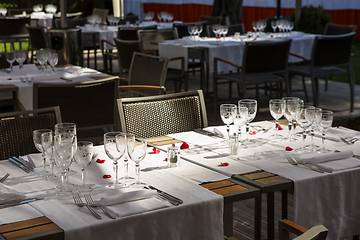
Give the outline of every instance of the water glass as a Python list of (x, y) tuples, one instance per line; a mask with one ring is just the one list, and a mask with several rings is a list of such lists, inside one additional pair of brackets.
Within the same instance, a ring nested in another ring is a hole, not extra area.
[(77, 191), (82, 192), (87, 192), (92, 190), (92, 188), (86, 185), (86, 174), (85, 167), (91, 162), (93, 154), (93, 143), (89, 141), (81, 141), (77, 142), (77, 147), (75, 155), (75, 160), (77, 164), (81, 167), (82, 177), (82, 184), (78, 187)]

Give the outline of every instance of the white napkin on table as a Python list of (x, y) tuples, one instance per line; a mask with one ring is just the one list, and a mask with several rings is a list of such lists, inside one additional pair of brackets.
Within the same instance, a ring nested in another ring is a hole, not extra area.
[(99, 201), (100, 204), (105, 205), (113, 205), (127, 202), (139, 200), (154, 197), (157, 195), (157, 191), (153, 190), (143, 189), (120, 189), (112, 191), (111, 195), (105, 196), (107, 197), (102, 197)]
[[(326, 132), (325, 136), (327, 140), (335, 141), (336, 142), (341, 142), (340, 137), (347, 138), (351, 138), (356, 136), (356, 131), (350, 129), (344, 128), (338, 127), (340, 128), (331, 128)], [(315, 132), (315, 136), (318, 137), (322, 137), (320, 132)]]
[(360, 160), (352, 157), (354, 152), (350, 151), (343, 151), (341, 152), (335, 152), (323, 154), (315, 155), (302, 156), (301, 159), (306, 163), (315, 163), (321, 167), (333, 171), (337, 171), (354, 168), (359, 167), (360, 167)]
[(7, 201), (14, 200), (20, 200), (25, 199), (25, 195), (14, 189), (1, 183), (0, 184), (0, 203), (9, 202)]

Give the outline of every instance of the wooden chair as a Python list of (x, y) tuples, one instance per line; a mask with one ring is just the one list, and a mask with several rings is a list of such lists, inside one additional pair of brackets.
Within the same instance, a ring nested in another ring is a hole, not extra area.
[(357, 26), (358, 25), (347, 25), (331, 23), (327, 23), (325, 27), (323, 35), (340, 35), (349, 33), (354, 32), (356, 32)]
[(153, 96), (134, 98), (126, 98), (118, 99), (118, 108), (119, 112), (121, 129), (123, 132), (132, 133), (139, 137), (147, 138), (167, 135), (168, 134), (193, 130), (199, 128), (203, 128), (208, 126), (206, 110), (204, 98), (201, 90), (193, 91)]
[(49, 39), (43, 27), (37, 27), (26, 25), (26, 28), (29, 34), (30, 42), (30, 49), (31, 55), (30, 60), (31, 64), (33, 62), (34, 52), (35, 51), (44, 48), (48, 48), (49, 46)]
[(4, 113), (0, 113), (0, 161), (14, 156), (19, 156), (38, 152), (35, 147), (33, 141), (33, 131), (37, 129), (54, 129), (55, 124), (61, 123), (61, 119), (60, 110), (58, 106), (54, 107), (42, 108), (29, 111), (24, 111)]
[(101, 19), (101, 24), (106, 24), (107, 20), (108, 11), (109, 11), (108, 9), (104, 9), (94, 8), (92, 14), (92, 16), (99, 16)]
[(166, 58), (135, 52), (134, 52), (129, 72), (128, 85), (123, 85), (119, 86), (119, 91), (125, 91), (142, 96), (147, 95), (153, 95), (164, 94), (166, 90), (165, 85), (166, 74), (168, 65), (168, 59)]
[(51, 106), (60, 106), (63, 121), (77, 123), (78, 139), (93, 141), (94, 144), (103, 142), (103, 134), (108, 131), (113, 131), (118, 129), (116, 102), (118, 95), (118, 87), (119, 81), (118, 77), (110, 76), (105, 76), (105, 78), (86, 82), (60, 83), (55, 83), (35, 82), (33, 86), (33, 109)]
[[(304, 77), (310, 77), (312, 86), (313, 100), (314, 106), (318, 106), (319, 102), (319, 98), (318, 79), (332, 76), (343, 75), (347, 75), (348, 77), (350, 88), (350, 111), (353, 112), (354, 108), (354, 92), (355, 82), (351, 59), (351, 52), (356, 33), (354, 32), (342, 35), (324, 36), (316, 36), (312, 48), (311, 58), (307, 59), (299, 55), (291, 54), (300, 58), (303, 59), (303, 64), (288, 67), (288, 69), (290, 76), (298, 75), (302, 77), (304, 82)], [(345, 67), (345, 69), (338, 67), (340, 66)]]
[[(26, 111), (25, 107), (22, 104), (19, 100), (18, 95), (19, 89), (17, 86), (10, 84), (3, 84), (5, 85), (0, 85), (0, 93), (4, 93), (7, 92), (11, 93), (12, 97), (3, 99), (0, 102), (0, 113), (4, 112), (17, 111)], [(6, 109), (5, 111), (3, 110)]]
[(279, 239), (282, 240), (288, 240), (289, 238), (289, 234), (290, 232), (300, 236), (293, 239), (295, 240), (325, 240), (328, 232), (328, 229), (326, 228), (322, 225), (315, 226), (310, 229), (304, 228), (304, 227), (289, 220), (284, 219), (279, 221)]
[[(218, 92), (217, 90), (218, 84), (227, 83), (229, 84), (229, 95), (231, 98), (231, 83), (234, 82), (238, 84), (238, 89), (240, 95), (240, 88), (242, 92), (242, 98), (246, 98), (246, 91), (248, 86), (256, 86), (256, 97), (258, 100), (259, 94), (259, 85), (266, 85), (266, 87), (275, 83), (281, 85), (277, 88), (282, 96), (282, 84), (285, 84), (286, 92), (289, 96), (287, 69), (289, 51), (291, 40), (281, 40), (283, 41), (269, 42), (246, 42), (245, 44), (242, 61), (242, 67), (236, 64), (227, 60), (219, 58), (214, 58), (214, 78), (213, 82), (214, 94), (214, 103), (215, 111), (218, 111)], [(222, 73), (218, 72), (217, 66), (221, 62), (234, 66), (237, 70), (236, 72)]]

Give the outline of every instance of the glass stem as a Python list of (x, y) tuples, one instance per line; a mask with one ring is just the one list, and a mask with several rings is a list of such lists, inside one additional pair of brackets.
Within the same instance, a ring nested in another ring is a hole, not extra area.
[(46, 156), (45, 151), (42, 152), (43, 164), (43, 170), (45, 173), (46, 169)]
[(275, 131), (276, 131), (275, 135), (277, 136), (278, 135), (278, 131), (279, 123), (277, 119), (275, 119)]
[(238, 140), (240, 143), (241, 132), (241, 128), (239, 125), (238, 130)]
[(116, 161), (114, 161), (114, 165), (113, 165), (115, 177), (115, 179), (114, 183), (117, 184), (118, 184), (118, 162)]
[(136, 163), (135, 165), (136, 179), (136, 183), (139, 184), (140, 182), (140, 169), (139, 165), (140, 167), (139, 163)]
[(325, 133), (322, 133), (322, 150), (325, 151)]
[(127, 179), (129, 178), (128, 173), (128, 159), (127, 156), (124, 160), (124, 166), (125, 174), (124, 178)]
[(82, 185), (85, 186), (86, 184), (86, 174), (84, 166), (81, 170), (82, 176)]
[(302, 136), (303, 134), (302, 138), (303, 136), (303, 148), (305, 151), (305, 146), (306, 148), (305, 143), (306, 135), (306, 131), (304, 128), (303, 132)]
[(314, 144), (313, 140), (314, 136), (314, 129), (311, 129), (310, 133), (311, 139), (311, 150), (315, 149), (314, 148)]
[(288, 136), (288, 140), (291, 140), (292, 134), (292, 124), (289, 120), (288, 127), (288, 131), (289, 129)]
[(68, 169), (65, 169), (62, 175), (62, 187), (65, 188), (66, 188), (66, 187), (68, 180), (67, 175)]
[(230, 137), (230, 125), (227, 125), (227, 130), (228, 140)]
[(249, 135), (250, 126), (249, 123), (246, 123), (246, 139), (248, 139)]

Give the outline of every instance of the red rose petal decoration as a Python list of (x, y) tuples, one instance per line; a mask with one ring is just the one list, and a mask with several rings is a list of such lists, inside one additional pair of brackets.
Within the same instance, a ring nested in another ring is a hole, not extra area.
[(160, 153), (160, 150), (156, 149), (156, 148), (155, 146), (152, 150), (154, 151), (151, 153), (156, 154)]
[(273, 37), (273, 35), (269, 36), (272, 37)]
[(189, 147), (189, 145), (185, 142), (184, 141), (180, 147), (180, 149), (185, 150), (183, 149), (188, 149)]
[(288, 146), (284, 149), (287, 151), (292, 151), (294, 149)]
[(280, 125), (278, 125), (278, 130), (284, 130), (282, 126)]
[(12, 78), (8, 78), (7, 80), (12, 80)]
[(257, 40), (257, 38), (254, 38), (254, 40)]
[(168, 161), (168, 159), (166, 157), (164, 161)]
[(221, 166), (229, 166), (229, 163), (223, 162), (225, 163), (222, 162), (218, 165)]
[(97, 159), (96, 162), (101, 164), (106, 162), (104, 161), (106, 160)]
[(254, 131), (250, 130), (249, 133), (249, 135), (255, 135), (256, 133), (256, 131)]
[(108, 179), (106, 178), (111, 178), (111, 175), (103, 175), (103, 178)]

